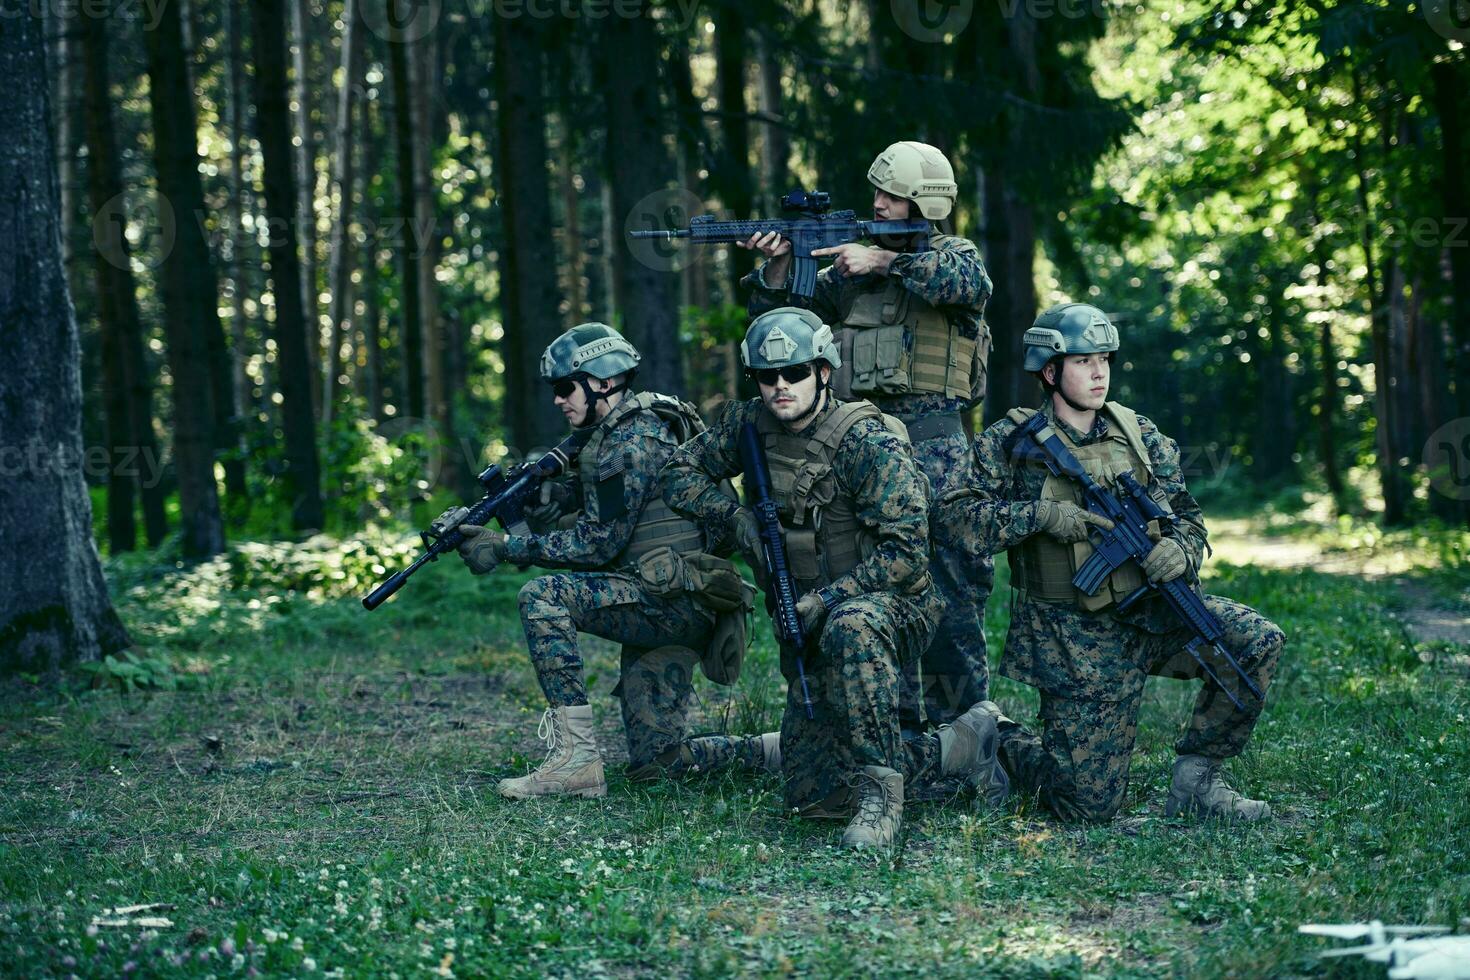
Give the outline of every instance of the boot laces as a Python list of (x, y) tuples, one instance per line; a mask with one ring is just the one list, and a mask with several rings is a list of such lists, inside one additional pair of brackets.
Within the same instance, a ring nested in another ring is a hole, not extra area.
[[(893, 792), (885, 780), (863, 771), (858, 771), (849, 781), (849, 785), (856, 789), (859, 795), (859, 808), (853, 820), (857, 823), (878, 830), (891, 805), (897, 802)], [(874, 785), (878, 791), (876, 794), (863, 792), (864, 783)]]
[(547, 744), (547, 755), (543, 765), (551, 760), (557, 749), (560, 732), (560, 727), (557, 723), (554, 709), (548, 708), (544, 712), (538, 725), (537, 738)]

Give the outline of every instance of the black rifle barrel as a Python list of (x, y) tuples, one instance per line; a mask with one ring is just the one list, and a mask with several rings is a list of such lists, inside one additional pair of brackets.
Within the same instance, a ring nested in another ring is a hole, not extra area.
[(772, 616), (779, 642), (793, 649), (804, 708), (808, 719), (814, 718), (814, 709), (806, 678), (802, 652), (809, 642), (796, 609), (795, 585), (786, 557), (779, 521), (778, 508), (773, 496), (770, 476), (760, 435), (753, 423), (743, 423), (739, 437), (739, 450), (749, 503), (759, 522), (768, 582), (767, 606)]

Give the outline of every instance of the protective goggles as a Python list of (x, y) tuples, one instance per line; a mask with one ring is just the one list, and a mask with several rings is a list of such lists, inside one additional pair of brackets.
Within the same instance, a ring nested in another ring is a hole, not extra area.
[(556, 398), (568, 399), (578, 388), (583, 376), (574, 375), (568, 378), (560, 379), (550, 383), (551, 391)]
[(761, 385), (770, 386), (775, 386), (779, 377), (792, 385), (804, 381), (812, 375), (813, 368), (810, 362), (776, 368), (756, 369), (748, 371), (749, 375)]

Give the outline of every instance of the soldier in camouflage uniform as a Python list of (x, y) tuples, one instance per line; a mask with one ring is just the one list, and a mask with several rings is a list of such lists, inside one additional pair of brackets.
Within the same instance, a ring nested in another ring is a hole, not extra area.
[(652, 774), (657, 759), (685, 738), (696, 654), (708, 644), (717, 617), (703, 596), (687, 589), (696, 561), (703, 581), (713, 574), (740, 579), (728, 561), (709, 554), (701, 527), (671, 512), (658, 493), (656, 475), (681, 441), (704, 429), (693, 407), (669, 396), (627, 390), (641, 357), (631, 344), (608, 326), (589, 322), (564, 333), (543, 354), (540, 371), (571, 426), (596, 427), (574, 465), (574, 486), (543, 485), (540, 503), (529, 515), (544, 532), (508, 535), (462, 523), (465, 508), (453, 508), (439, 518), (440, 527), (457, 527), (468, 536), (459, 553), (475, 574), (485, 574), (503, 562), (564, 570), (528, 581), (519, 594), (520, 612), (531, 658), (548, 705), (538, 734), (549, 743), (548, 759), (528, 776), (501, 781), (498, 791), (511, 798), (563, 794), (602, 796), (607, 791), (603, 763), (596, 744), (577, 631), (623, 643), (619, 686), (631, 776)]
[[(906, 425), (917, 464), (937, 496), (969, 484), (969, 442), (959, 417), (984, 397), (990, 334), (982, 316), (993, 286), (974, 243), (946, 233), (930, 236), (929, 250), (915, 253), (910, 242), (881, 242), (875, 245), (847, 244), (813, 252), (835, 260), (819, 277), (810, 308), (825, 322), (833, 325), (844, 366), (835, 376), (834, 388), (839, 398), (865, 398)], [(986, 695), (989, 680), (982, 617), (994, 575), (990, 558), (968, 556), (939, 545), (929, 567), (944, 609), (934, 640), (922, 658), (924, 711), (932, 723), (949, 722)], [(888, 146), (869, 168), (875, 218), (900, 220), (918, 216), (937, 223), (949, 217), (957, 192), (952, 166), (938, 149), (909, 140)], [(742, 243), (770, 257), (744, 280), (751, 293), (748, 310), (752, 317), (790, 302), (790, 244), (773, 233)], [(905, 728), (918, 725), (917, 705), (905, 705)]]
[[(1001, 673), (1040, 690), (1042, 735), (1029, 734), (989, 704), (1000, 726), (1002, 761), (1018, 789), (1037, 794), (1044, 805), (1064, 820), (1107, 821), (1123, 803), (1142, 693), (1147, 675), (1199, 680), (1204, 672), (1183, 647), (1191, 637), (1160, 598), (1147, 598), (1120, 614), (1115, 604), (1142, 586), (1183, 577), (1197, 588), (1207, 534), (1200, 509), (1185, 485), (1177, 446), (1148, 419), (1106, 399), (1118, 331), (1100, 310), (1083, 304), (1062, 304), (1043, 313), (1025, 336), (1025, 369), (1037, 375), (1047, 393), (1040, 411), (1094, 479), (1111, 489), (1119, 473), (1131, 473), (1178, 523), (1150, 529), (1158, 544), (1141, 564), (1131, 561), (1115, 571), (1096, 596), (1087, 596), (1071, 585), (1072, 576), (1093, 551), (1089, 529), (1112, 523), (1084, 509), (1078, 483), (1051, 475), (1044, 464), (1019, 457), (1015, 432), (1035, 411), (1016, 408), (975, 439), (975, 486), (948, 496), (936, 507), (935, 533), (974, 553), (1008, 550), (1017, 592)], [(1245, 691), (1231, 668), (1221, 660), (1210, 665), (1245, 705), (1238, 710), (1220, 688), (1207, 680), (1199, 694), (1190, 725), (1178, 742), (1166, 812), (1251, 821), (1269, 816), (1269, 805), (1240, 797), (1220, 775), (1222, 761), (1241, 753), (1264, 704)], [(1285, 639), (1280, 629), (1254, 610), (1224, 597), (1205, 596), (1206, 604), (1225, 626), (1224, 642), (1263, 693), (1270, 683)]]
[(744, 424), (753, 424), (765, 448), (789, 566), (800, 595), (795, 609), (812, 641), (803, 653), (814, 717), (806, 717), (793, 648), (783, 647), (780, 666), (789, 686), (780, 737), (787, 804), (809, 815), (852, 817), (842, 840), (847, 847), (886, 846), (896, 840), (907, 782), (946, 777), (969, 779), (991, 794), (1004, 775), (994, 757), (995, 721), (979, 707), (934, 734), (905, 742), (897, 715), (901, 663), (916, 658), (928, 643), (941, 606), (928, 577), (928, 486), (915, 467), (903, 426), (866, 402), (841, 403), (830, 394), (831, 372), (842, 364), (829, 327), (807, 309), (779, 308), (754, 320), (742, 344), (742, 360), (758, 384), (760, 398), (728, 404), (717, 423), (676, 452), (661, 476), (666, 502), (692, 520), (732, 529), (736, 542), (760, 575), (764, 570), (757, 518), (719, 485), (742, 472), (738, 438)]

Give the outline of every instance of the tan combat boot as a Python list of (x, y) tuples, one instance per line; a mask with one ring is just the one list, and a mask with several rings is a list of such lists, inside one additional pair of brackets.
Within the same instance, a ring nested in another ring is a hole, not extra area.
[(1199, 755), (1180, 755), (1174, 764), (1171, 785), (1166, 806), (1166, 816), (1171, 817), (1178, 815), (1252, 822), (1267, 819), (1270, 815), (1269, 803), (1244, 798), (1227, 784), (1220, 772), (1222, 761)]
[(950, 725), (941, 726), (937, 732), (940, 748), (941, 774), (945, 776), (957, 775), (965, 779), (977, 793), (975, 806), (979, 809), (1000, 807), (1009, 794), (1009, 780), (998, 759), (998, 720), (1004, 717), (993, 702), (984, 701), (976, 704)]
[(855, 787), (858, 809), (842, 836), (842, 846), (857, 849), (890, 847), (896, 842), (901, 825), (904, 799), (903, 775), (891, 769), (879, 766), (865, 766), (856, 775)]
[(602, 759), (595, 742), (591, 704), (546, 709), (538, 730), (538, 737), (548, 743), (548, 753), (544, 762), (525, 777), (502, 780), (498, 785), (499, 794), (514, 799), (556, 795), (574, 795), (582, 797), (603, 797), (607, 789)]

